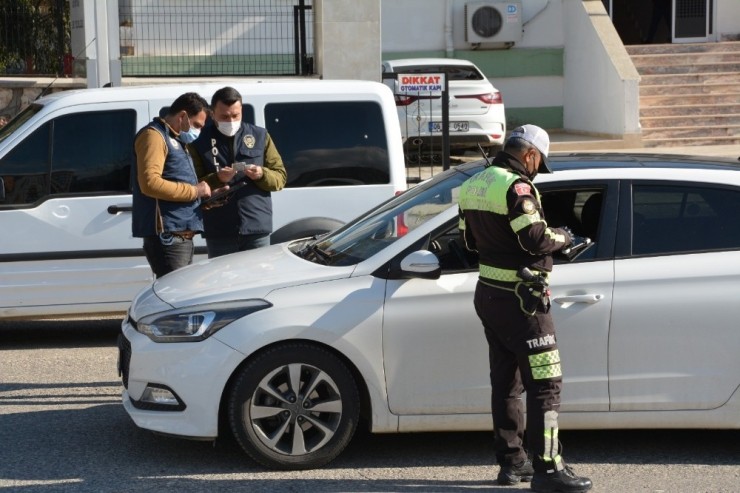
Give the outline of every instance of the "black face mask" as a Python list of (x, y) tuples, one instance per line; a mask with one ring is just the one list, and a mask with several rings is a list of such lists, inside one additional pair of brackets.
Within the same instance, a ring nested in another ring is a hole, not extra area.
[(527, 175), (531, 180), (539, 174), (542, 173), (552, 173), (552, 171), (548, 165), (547, 160), (543, 154), (538, 151), (541, 160), (539, 165), (536, 170), (532, 173), (527, 172)]

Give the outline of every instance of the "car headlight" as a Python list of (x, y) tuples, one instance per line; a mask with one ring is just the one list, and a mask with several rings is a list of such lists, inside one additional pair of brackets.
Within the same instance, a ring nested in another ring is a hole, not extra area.
[(259, 299), (245, 300), (207, 304), (158, 313), (144, 317), (135, 323), (136, 329), (156, 342), (193, 342), (202, 341), (233, 321), (258, 311), (273, 306), (269, 302)]

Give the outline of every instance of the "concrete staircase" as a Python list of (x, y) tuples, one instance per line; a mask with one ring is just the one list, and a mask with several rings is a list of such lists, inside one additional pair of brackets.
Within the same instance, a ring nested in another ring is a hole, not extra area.
[(740, 144), (740, 41), (727, 41), (717, 43), (632, 45), (626, 47), (641, 77), (640, 88), (640, 117), (644, 147), (670, 146), (733, 145)]

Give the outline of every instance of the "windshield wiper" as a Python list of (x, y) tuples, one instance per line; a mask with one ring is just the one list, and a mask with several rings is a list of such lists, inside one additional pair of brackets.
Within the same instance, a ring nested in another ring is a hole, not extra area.
[(298, 254), (302, 257), (307, 260), (314, 260), (324, 265), (329, 265), (332, 255), (319, 247), (317, 242), (313, 242), (301, 249)]
[(331, 260), (332, 259), (332, 255), (318, 246), (318, 243), (315, 243), (310, 246), (311, 251), (315, 254), (317, 258), (321, 258), (327, 266)]

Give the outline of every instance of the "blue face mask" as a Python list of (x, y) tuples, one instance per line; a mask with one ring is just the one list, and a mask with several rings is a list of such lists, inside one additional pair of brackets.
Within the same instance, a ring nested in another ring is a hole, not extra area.
[(190, 129), (186, 132), (181, 131), (179, 135), (180, 140), (184, 143), (187, 144), (194, 142), (198, 138), (200, 134), (200, 130), (195, 128), (191, 125)]

